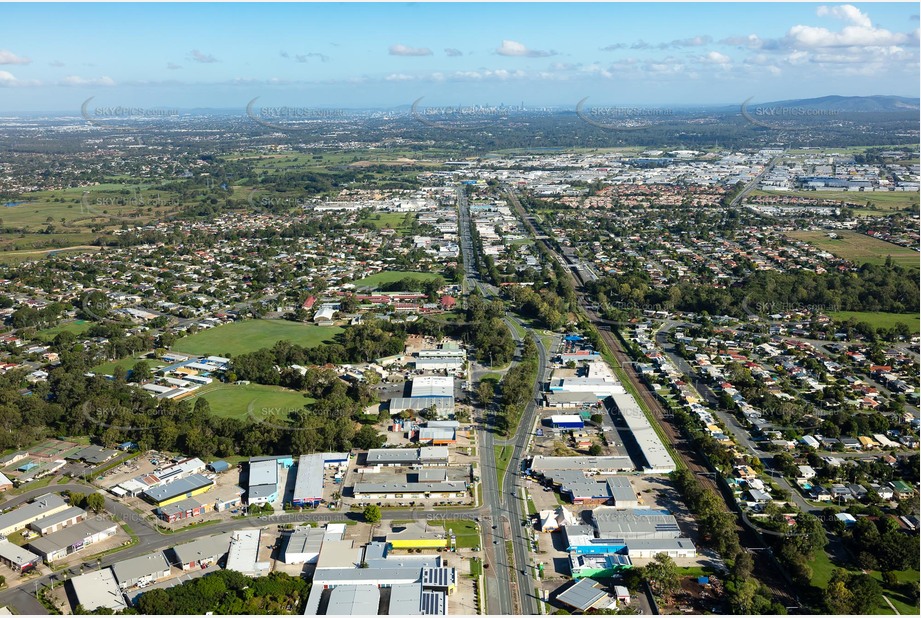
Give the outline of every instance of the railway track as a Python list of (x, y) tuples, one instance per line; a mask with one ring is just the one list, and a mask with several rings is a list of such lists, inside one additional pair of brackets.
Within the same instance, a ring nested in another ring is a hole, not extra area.
[[(737, 512), (730, 507), (710, 468), (701, 454), (684, 439), (661, 404), (643, 383), (633, 369), (632, 362), (607, 324), (596, 313), (585, 307), (584, 282), (570, 267), (567, 272), (579, 297), (582, 311), (595, 326), (619, 366), (659, 425), (687, 468), (696, 476), (705, 487), (709, 487), (720, 497), (724, 510), (736, 516)], [(741, 546), (751, 553), (754, 561), (754, 572), (758, 578), (770, 591), (774, 598), (790, 610), (799, 608), (800, 603), (790, 592), (791, 584), (780, 574), (776, 561), (765, 552), (764, 541), (753, 531), (741, 523), (740, 518), (735, 516), (736, 528)], [(538, 232), (512, 190), (507, 189), (507, 193), (513, 206), (532, 234), (537, 237)], [(559, 254), (546, 242), (538, 240), (548, 253), (560, 259)]]

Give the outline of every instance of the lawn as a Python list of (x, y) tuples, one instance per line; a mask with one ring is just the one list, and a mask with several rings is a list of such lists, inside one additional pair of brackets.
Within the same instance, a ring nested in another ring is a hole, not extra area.
[(373, 225), (377, 229), (394, 229), (396, 230), (410, 227), (415, 217), (414, 213), (373, 213), (360, 220), (360, 223)]
[[(196, 398), (200, 397), (208, 401), (212, 414), (220, 417), (242, 419), (249, 417), (260, 419), (274, 416), (282, 420), (286, 420), (290, 412), (301, 409), (314, 401), (301, 393), (280, 387), (255, 384), (242, 385), (218, 383), (203, 387)], [(194, 405), (195, 399), (190, 402)]]
[(313, 347), (325, 342), (331, 342), (335, 336), (343, 330), (338, 327), (325, 327), (279, 320), (264, 320), (260, 319), (235, 322), (204, 330), (179, 340), (173, 345), (172, 350), (186, 354), (205, 355), (232, 356), (271, 347), (278, 341), (283, 340), (305, 347)]
[(392, 283), (408, 278), (416, 279), (424, 281), (434, 279), (442, 275), (435, 273), (427, 273), (411, 271), (382, 271), (356, 281), (352, 282), (356, 287), (368, 287), (374, 289), (383, 284)]
[(790, 196), (832, 200), (863, 205), (870, 204), (876, 208), (869, 209), (877, 214), (888, 214), (889, 211), (902, 210), (906, 208), (911, 208), (913, 212), (918, 212), (919, 202), (918, 194), (914, 192), (865, 192), (843, 191), (795, 191), (771, 192), (757, 191), (756, 194), (778, 196)]
[(834, 232), (838, 238), (830, 238), (828, 233), (820, 231), (800, 231), (787, 234), (792, 238), (805, 241), (821, 249), (858, 264), (869, 263), (878, 265), (885, 263), (887, 256), (891, 256), (893, 263), (910, 268), (919, 268), (919, 253), (908, 248), (893, 244), (858, 233), (845, 231)]
[(146, 360), (152, 371), (164, 364), (159, 361), (132, 357), (128, 357), (117, 361), (112, 361), (100, 364), (92, 369), (92, 372), (103, 375), (111, 375), (117, 365), (123, 368), (127, 371), (133, 368), (135, 364), (142, 360)]
[(69, 322), (63, 323), (57, 326), (39, 331), (36, 334), (38, 338), (44, 341), (52, 341), (56, 335), (62, 332), (71, 332), (78, 336), (90, 329), (93, 323), (85, 320), (77, 320)]
[(916, 314), (900, 314), (880, 312), (856, 312), (844, 311), (830, 313), (830, 317), (836, 320), (846, 321), (851, 318), (855, 319), (859, 322), (865, 322), (876, 328), (884, 328), (889, 329), (893, 327), (898, 323), (906, 323), (913, 334), (921, 332), (921, 318)]
[[(834, 570), (841, 567), (832, 562), (827, 552), (819, 550), (810, 565), (813, 571), (812, 585), (824, 590), (828, 584)], [(918, 606), (911, 606), (906, 596), (900, 591), (887, 588), (882, 582), (881, 572), (873, 571), (869, 574), (878, 581), (883, 589), (883, 594), (888, 597), (901, 614), (916, 615), (920, 612)], [(919, 575), (918, 571), (896, 571), (899, 582), (918, 581)], [(891, 610), (884, 600), (874, 612), (878, 614), (892, 614)], [(850, 572), (858, 572), (849, 567)]]
[(503, 486), (503, 481), (505, 473), (509, 465), (514, 449), (512, 446), (494, 446), (499, 490), (501, 491)]
[(472, 548), (481, 546), (479, 528), (476, 522), (468, 520), (454, 520), (450, 521), (442, 521), (439, 525), (443, 526), (447, 532), (448, 528), (456, 535), (456, 544), (458, 548)]

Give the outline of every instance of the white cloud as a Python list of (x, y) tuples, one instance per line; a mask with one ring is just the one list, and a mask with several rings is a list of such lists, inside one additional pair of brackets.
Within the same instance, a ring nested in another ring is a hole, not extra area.
[(434, 53), (428, 48), (416, 48), (407, 46), (400, 44), (394, 44), (389, 47), (389, 55), (413, 57), (430, 56)]
[(730, 57), (726, 55), (716, 51), (710, 51), (701, 59), (705, 62), (711, 64), (725, 65), (730, 63), (731, 61)]
[(444, 51), (448, 57), (458, 57), (463, 56), (463, 52), (457, 49), (453, 48), (446, 48)]
[(10, 72), (0, 70), (0, 88), (9, 87), (13, 87), (32, 86), (41, 85), (41, 82), (34, 80), (21, 80), (17, 78)]
[(71, 75), (66, 77), (59, 82), (60, 85), (69, 86), (112, 86), (117, 85), (115, 81), (107, 76), (103, 76), (98, 78), (86, 78)]
[(816, 13), (819, 17), (828, 16), (832, 16), (852, 23), (865, 28), (872, 28), (872, 23), (870, 18), (856, 7), (852, 5), (829, 6), (823, 5), (817, 8)]
[(0, 50), (0, 65), (23, 65), (31, 63), (31, 59), (17, 55), (10, 51), (6, 50)]
[(496, 53), (503, 56), (516, 57), (547, 57), (557, 55), (557, 52), (550, 50), (535, 50), (527, 48), (523, 43), (511, 40), (503, 40), (501, 46), (496, 49)]
[(385, 81), (396, 82), (411, 81), (415, 79), (412, 75), (402, 74), (396, 73), (398, 74), (391, 74), (385, 77)]
[(204, 53), (196, 49), (190, 52), (189, 55), (190, 59), (196, 62), (203, 63), (214, 63), (219, 62), (213, 55)]

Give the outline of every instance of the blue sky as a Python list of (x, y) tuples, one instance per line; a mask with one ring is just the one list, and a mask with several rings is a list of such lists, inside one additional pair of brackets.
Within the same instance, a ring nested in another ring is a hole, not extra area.
[(241, 108), (258, 95), (261, 105), (315, 105), (360, 108), (406, 105), (423, 96), (426, 104), (569, 106), (588, 96), (593, 104), (671, 105), (688, 104), (735, 104), (749, 97), (762, 101), (820, 96), (888, 94), (919, 96), (918, 3), (788, 4), (716, 3), (712, 4), (385, 4), (4, 4), (0, 21), (0, 111), (75, 111), (89, 95), (102, 105)]

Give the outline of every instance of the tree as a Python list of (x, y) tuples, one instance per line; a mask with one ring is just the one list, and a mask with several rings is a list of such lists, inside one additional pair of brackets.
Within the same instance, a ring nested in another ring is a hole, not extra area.
[(597, 456), (601, 455), (603, 450), (601, 446), (597, 443), (593, 443), (590, 447), (588, 451), (589, 455), (593, 456)]
[(381, 509), (376, 505), (369, 505), (364, 508), (363, 512), (363, 516), (366, 522), (371, 523), (377, 523), (381, 521), (382, 517)]
[(86, 507), (92, 511), (97, 514), (101, 512), (104, 508), (105, 504), (105, 499), (101, 494), (97, 493), (92, 493), (87, 496), (85, 501)]
[(852, 613), (851, 609), (853, 605), (853, 595), (842, 580), (829, 583), (824, 592), (823, 598), (826, 608), (830, 614), (837, 615), (844, 615)]
[(645, 574), (651, 586), (656, 593), (667, 599), (680, 588), (680, 582), (676, 565), (673, 559), (664, 553), (658, 553), (654, 558), (652, 562), (645, 567)]
[(131, 371), (131, 380), (136, 383), (141, 383), (151, 380), (152, 374), (148, 362), (142, 360), (137, 362), (133, 367)]
[(740, 551), (735, 557), (731, 571), (731, 577), (740, 581), (748, 579), (753, 571), (754, 565), (753, 557), (746, 551)]
[(478, 386), (477, 392), (478, 398), (482, 406), (488, 405), (494, 399), (495, 391), (494, 386), (492, 381), (481, 381)]

